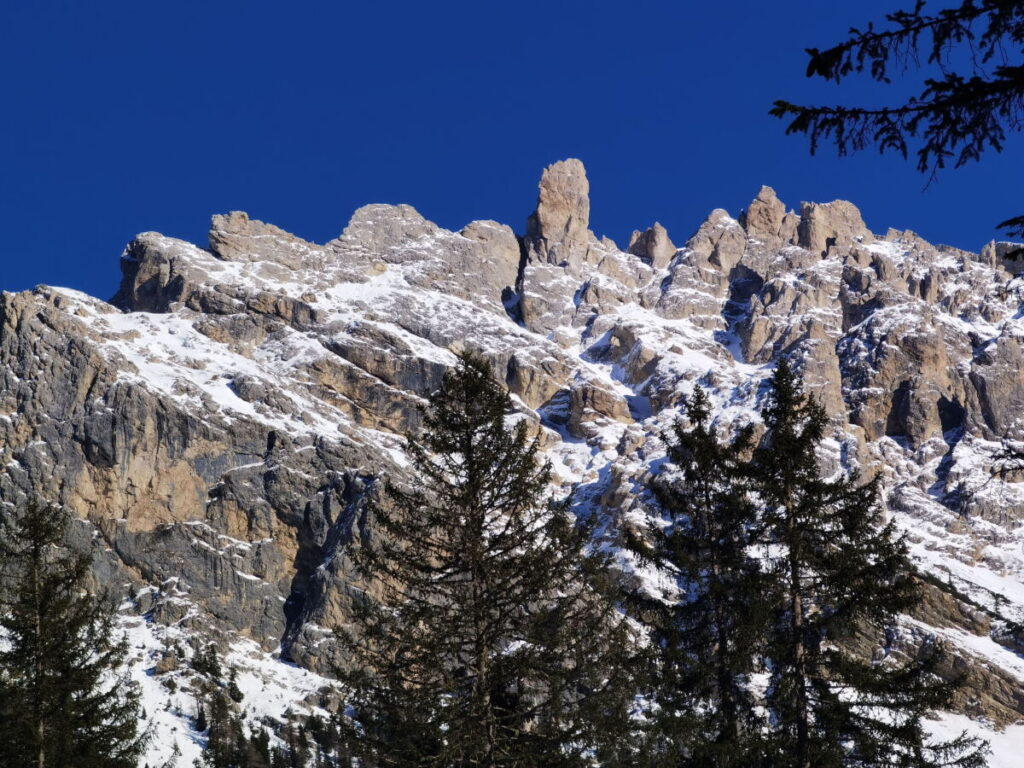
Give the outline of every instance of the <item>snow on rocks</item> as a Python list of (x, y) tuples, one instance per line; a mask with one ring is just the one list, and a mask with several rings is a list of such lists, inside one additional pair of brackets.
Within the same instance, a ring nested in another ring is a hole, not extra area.
[[(317, 245), (236, 212), (213, 219), (208, 250), (154, 233), (139, 235), (122, 257), (123, 282), (111, 305), (71, 290), (44, 287), (0, 299), (0, 462), (11, 468), (5, 498), (58, 486), (59, 500), (98, 525), (114, 560), (150, 584), (181, 576), (179, 600), (238, 636), (250, 635), (263, 647), (264, 673), (305, 697), (303, 672), (265, 655), (278, 639), (309, 667), (328, 656), (330, 630), (343, 622), (353, 578), (344, 549), (362, 524), (358, 499), (378, 476), (405, 472), (402, 435), (419, 427), (418, 407), (463, 350), (482, 353), (541, 437), (560, 493), (573, 489), (578, 512), (601, 512), (609, 547), (622, 526), (658, 525), (657, 513), (643, 489), (665, 460), (663, 437), (697, 383), (708, 391), (721, 429), (759, 422), (765, 382), (780, 354), (789, 356), (831, 418), (826, 466), (882, 473), (886, 503), (922, 568), (1007, 620), (1024, 615), (1024, 472), (991, 473), (1004, 439), (1021, 440), (1024, 284), (991, 246), (979, 256), (929, 243), (909, 231), (872, 235), (851, 203), (809, 204), (790, 212), (767, 187), (738, 218), (717, 209), (678, 250), (659, 226), (635, 237), (628, 253), (589, 231), (589, 188), (581, 162), (552, 165), (541, 180), (538, 205), (520, 241), (507, 225), (483, 221), (449, 233), (407, 206), (371, 205), (357, 210), (340, 238)], [(137, 619), (131, 630), (148, 665), (170, 629)], [(622, 569), (641, 580), (657, 580), (622, 556)], [(240, 681), (261, 663), (238, 658)], [(179, 715), (168, 715), (162, 733), (185, 726)], [(237, 590), (245, 605), (232, 609), (224, 590)], [(1008, 656), (995, 655), (991, 663), (1010, 668)], [(259, 695), (272, 710), (285, 700)], [(192, 738), (179, 730), (182, 751)]]

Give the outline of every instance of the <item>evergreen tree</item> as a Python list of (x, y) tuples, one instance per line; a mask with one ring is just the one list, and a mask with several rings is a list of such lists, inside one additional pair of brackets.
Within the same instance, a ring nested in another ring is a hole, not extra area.
[(286, 752), (289, 762), (289, 768), (307, 768), (310, 754), (310, 749), (305, 727), (298, 720), (292, 711), (288, 711), (286, 715), (286, 722), (284, 739), (287, 747)]
[(823, 408), (805, 394), (786, 362), (781, 361), (772, 380), (769, 401), (762, 414), (768, 431), (754, 458), (768, 544), (770, 571), (782, 594), (768, 645), (772, 674), (765, 701), (774, 719), (769, 765), (785, 768), (829, 768), (843, 766), (983, 766), (983, 748), (965, 736), (942, 744), (927, 743), (921, 718), (947, 701), (951, 689), (932, 674), (939, 655), (936, 649), (902, 665), (890, 657), (876, 662), (844, 649), (856, 636), (883, 643), (896, 614), (910, 607), (917, 590), (903, 540), (896, 537), (893, 523), (883, 524), (877, 479), (863, 484), (854, 476), (824, 479), (816, 457), (827, 422)]
[[(851, 28), (847, 39), (825, 49), (809, 48), (806, 75), (839, 82), (861, 72), (885, 85), (916, 70), (923, 74), (920, 90), (900, 104), (889, 106), (806, 106), (777, 100), (770, 114), (790, 120), (785, 132), (809, 134), (812, 154), (822, 140), (834, 142), (842, 155), (876, 145), (881, 152), (894, 151), (906, 157), (916, 142), (917, 170), (933, 175), (950, 164), (958, 167), (979, 159), (986, 150), (1002, 151), (1009, 134), (1024, 128), (1024, 4), (1021, 0), (960, 0), (939, 8), (919, 0), (911, 10), (897, 10), (885, 15), (886, 26), (872, 22), (859, 29)], [(1024, 236), (1024, 216), (1016, 216), (997, 225), (1016, 237)]]
[(751, 478), (748, 458), (752, 445), (752, 429), (744, 429), (729, 441), (720, 441), (712, 427), (709, 400), (699, 386), (687, 404), (688, 429), (679, 421), (669, 442), (668, 459), (682, 474), (668, 481), (660, 474), (652, 489), (668, 519), (666, 528), (653, 530), (650, 541), (630, 538), (628, 544), (641, 558), (678, 577), (680, 597), (668, 603), (660, 596), (638, 596), (638, 608), (653, 628), (653, 640), (658, 653), (654, 700), (658, 705), (651, 717), (651, 742), (644, 751), (651, 764), (686, 766), (745, 766), (755, 764), (763, 725), (750, 683), (766, 627), (771, 586), (750, 551), (758, 536), (757, 507), (749, 491)]
[(613, 749), (629, 723), (625, 712), (633, 697), (622, 656), (630, 642), (614, 605), (603, 596), (611, 590), (606, 556), (586, 553), (593, 527), (572, 520), (565, 504), (552, 504), (546, 494), (552, 470), (538, 459), (539, 446), (523, 420), (510, 429), (506, 420), (514, 412), (509, 394), (491, 376), (485, 362), (466, 354), (449, 374), (423, 414), (424, 432), (407, 444), (414, 478), (410, 488), (387, 482), (382, 498), (369, 504), (376, 532), (350, 551), (357, 568), (381, 585), (381, 599), (357, 602), (352, 629), (341, 635), (355, 665), (341, 676), (351, 685), (356, 726), (350, 737), (371, 766), (515, 767), (591, 765), (596, 750)]
[(5, 588), (0, 596), (0, 634), (6, 637), (0, 649), (0, 720), (3, 724), (3, 737), (0, 741), (0, 764), (7, 768), (134, 768), (145, 744), (138, 731), (139, 709), (137, 689), (120, 672), (128, 648), (114, 628), (114, 616), (105, 600), (87, 592), (90, 556), (70, 554), (61, 547), (70, 518), (57, 508), (33, 503), (6, 523), (0, 533), (0, 560)]
[(192, 661), (192, 666), (194, 670), (209, 677), (215, 681), (219, 681), (222, 676), (222, 671), (217, 650), (216, 644), (210, 642), (205, 648), (201, 648), (196, 651)]
[(196, 763), (201, 768), (250, 768), (250, 750), (241, 718), (234, 713), (229, 698), (218, 690), (213, 693), (205, 709), (208, 713), (207, 743), (202, 756)]
[(230, 672), (227, 688), (228, 695), (233, 702), (240, 703), (244, 700), (244, 695), (237, 683), (237, 675), (236, 671), (233, 667)]
[(249, 760), (251, 768), (270, 768), (271, 764), (271, 752), (269, 735), (264, 728), (259, 727), (249, 740), (251, 755)]
[(180, 748), (177, 742), (175, 742), (171, 754), (168, 758), (159, 768), (178, 768), (178, 762), (182, 755)]

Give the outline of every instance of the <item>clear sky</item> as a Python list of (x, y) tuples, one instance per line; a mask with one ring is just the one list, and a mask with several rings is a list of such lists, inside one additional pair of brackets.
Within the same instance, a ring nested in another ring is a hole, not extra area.
[(946, 173), (928, 189), (909, 161), (872, 152), (838, 160), (830, 148), (812, 159), (804, 137), (785, 137), (782, 123), (766, 115), (774, 99), (834, 102), (891, 97), (868, 83), (838, 87), (805, 79), (806, 49), (839, 41), (848, 27), (911, 3), (892, 0), (757, 2), (642, 1), (384, 2), (221, 0), (154, 2), (32, 0), (0, 3), (0, 289), (21, 290), (39, 283), (70, 286), (107, 298), (117, 289), (119, 253), (135, 232), (154, 230), (204, 244), (210, 214), (237, 209), (318, 242), (337, 236), (356, 207), (371, 202), (409, 203), (440, 225), (456, 229), (472, 219), (494, 218), (522, 232), (543, 166), (572, 155), (585, 161), (591, 182), (592, 228), (624, 245), (631, 231), (659, 220), (682, 245), (710, 209), (723, 206), (735, 215), (767, 183), (789, 204), (845, 198), (860, 206), (871, 229), (911, 228), (932, 240), (975, 250), (995, 235), (994, 223), (1024, 211), (1018, 182), (1024, 143), (1016, 137), (1002, 155), (988, 154), (979, 165)]

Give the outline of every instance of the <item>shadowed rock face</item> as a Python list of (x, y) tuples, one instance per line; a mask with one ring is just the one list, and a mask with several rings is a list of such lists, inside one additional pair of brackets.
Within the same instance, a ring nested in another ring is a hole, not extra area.
[[(544, 170), (536, 208), (522, 237), (495, 221), (472, 222), (457, 233), (441, 229), (408, 206), (370, 205), (358, 210), (337, 240), (315, 245), (238, 212), (213, 217), (207, 249), (150, 232), (137, 236), (121, 256), (122, 284), (110, 304), (70, 290), (44, 287), (0, 297), (0, 496), (6, 508), (33, 494), (64, 504), (92, 525), (100, 551), (97, 579), (165, 587), (148, 609), (156, 619), (195, 631), (243, 634), (320, 671), (337, 662), (329, 633), (346, 622), (350, 589), (371, 588), (355, 577), (344, 553), (369, 531), (359, 502), (378, 477), (405, 473), (402, 436), (419, 427), (419, 406), (463, 349), (483, 353), (537, 431), (554, 468), (559, 492), (575, 488), (575, 505), (607, 516), (609, 537), (656, 514), (642, 488), (665, 453), (660, 437), (697, 381), (711, 393), (723, 426), (757, 421), (763, 382), (780, 354), (790, 356), (833, 419), (823, 466), (883, 474), (887, 501), (922, 567), (977, 603), (969, 610), (939, 589), (905, 632), (908, 643), (930, 626), (983, 638), (995, 649), (1015, 643), (1007, 623), (1024, 620), (1020, 522), (1024, 508), (1020, 473), (992, 479), (988, 470), (1003, 438), (1023, 439), (1022, 283), (1007, 268), (1005, 243), (986, 246), (980, 256), (928, 243), (909, 231), (872, 235), (851, 203), (805, 204), (794, 214), (765, 186), (738, 219), (715, 209), (680, 249), (658, 223), (633, 236), (627, 253), (589, 231), (589, 185), (581, 162), (567, 159)], [(1010, 722), (1022, 708), (1008, 688), (1014, 671), (980, 663), (965, 643), (960, 657), (976, 687), (999, 684), (982, 709), (995, 722)], [(625, 574), (641, 583), (645, 574), (624, 562)]]

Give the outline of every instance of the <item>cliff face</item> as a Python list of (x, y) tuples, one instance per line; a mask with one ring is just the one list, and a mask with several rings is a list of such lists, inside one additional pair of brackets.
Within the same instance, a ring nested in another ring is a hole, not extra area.
[[(343, 553), (364, 528), (358, 501), (372, 478), (405, 471), (401, 435), (418, 426), (415, 408), (463, 348), (482, 352), (542, 434), (562, 489), (575, 488), (577, 506), (602, 510), (612, 541), (624, 526), (643, 527), (655, 512), (641, 489), (665, 449), (658, 435), (677, 416), (679, 402), (698, 382), (710, 392), (723, 424), (756, 421), (763, 384), (779, 354), (788, 354), (833, 419), (826, 465), (883, 473), (887, 505), (910, 539), (916, 561), (941, 584), (903, 628), (907, 640), (936, 631), (955, 646), (972, 684), (959, 704), (1002, 725), (1024, 712), (1018, 675), (1024, 670), (1012, 624), (1024, 620), (1024, 473), (991, 474), (1003, 441), (1024, 441), (1024, 286), (1004, 244), (989, 244), (978, 255), (928, 243), (909, 231), (872, 235), (851, 203), (805, 204), (792, 213), (765, 186), (737, 220), (715, 209), (681, 249), (659, 224), (633, 235), (626, 251), (589, 232), (589, 187), (582, 164), (570, 159), (547, 168), (524, 236), (494, 221), (473, 222), (458, 233), (440, 229), (408, 206), (369, 205), (358, 210), (338, 238), (320, 246), (238, 213), (213, 217), (207, 249), (152, 233), (139, 235), (122, 254), (122, 285), (110, 304), (67, 289), (45, 287), (0, 298), (0, 495), (7, 506), (32, 493), (60, 502), (89, 523), (99, 552), (98, 579), (132, 584), (136, 611), (177, 632), (252, 640), (313, 670), (326, 671), (334, 660), (330, 634), (346, 617), (346, 594), (356, 583)], [(639, 581), (647, 576), (623, 555), (622, 571)]]

